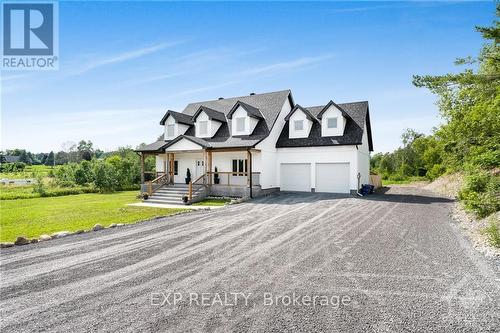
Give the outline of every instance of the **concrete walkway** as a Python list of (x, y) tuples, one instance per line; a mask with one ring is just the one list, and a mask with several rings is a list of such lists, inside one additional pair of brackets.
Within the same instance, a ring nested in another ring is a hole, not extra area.
[(173, 209), (171, 208), (182, 209), (203, 210), (209, 209), (210, 210), (223, 208), (226, 206), (212, 206), (190, 205), (180, 205), (166, 204), (162, 204), (150, 203), (142, 202), (140, 203), (136, 203), (128, 204), (128, 206), (150, 207), (155, 208), (168, 208)]

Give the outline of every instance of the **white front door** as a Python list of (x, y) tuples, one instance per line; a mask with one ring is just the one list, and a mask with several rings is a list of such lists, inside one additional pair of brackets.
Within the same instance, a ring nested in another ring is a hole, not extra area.
[(195, 181), (196, 180), (204, 174), (205, 172), (204, 160), (196, 160), (195, 178), (191, 181)]

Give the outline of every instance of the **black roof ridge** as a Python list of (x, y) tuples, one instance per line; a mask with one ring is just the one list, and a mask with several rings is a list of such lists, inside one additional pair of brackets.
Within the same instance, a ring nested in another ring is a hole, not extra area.
[[(231, 97), (223, 98), (223, 100), (236, 99), (248, 97), (253, 97), (261, 95), (273, 94), (277, 93), (286, 92), (291, 92), (291, 89), (286, 89), (282, 90), (274, 91), (262, 93), (257, 93), (254, 95), (246, 95)], [(188, 103), (187, 105), (196, 104), (201, 104), (203, 103), (216, 101), (219, 99), (212, 99), (210, 100), (200, 101)]]

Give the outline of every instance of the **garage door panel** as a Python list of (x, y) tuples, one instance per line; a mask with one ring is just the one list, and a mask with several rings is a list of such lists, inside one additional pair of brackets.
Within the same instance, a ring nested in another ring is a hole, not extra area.
[(311, 188), (311, 184), (310, 180), (311, 176), (311, 165), (308, 163), (282, 163), (280, 167), (280, 191), (299, 191), (310, 192)]
[(349, 174), (349, 170), (350, 168), (349, 163), (317, 163), (316, 166), (316, 192), (343, 193), (350, 193)]

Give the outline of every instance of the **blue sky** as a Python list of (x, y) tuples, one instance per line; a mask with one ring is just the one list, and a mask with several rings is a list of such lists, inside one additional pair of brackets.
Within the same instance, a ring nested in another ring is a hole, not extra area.
[(98, 148), (108, 150), (127, 145), (136, 146), (142, 142), (153, 142), (162, 132), (159, 122), (166, 109), (180, 110), (190, 102), (279, 90), (291, 89), (296, 102), (304, 106), (321, 105), (332, 99), (338, 103), (363, 100), (369, 100), (375, 151), (389, 151), (399, 146), (401, 131), (409, 127), (428, 134), (440, 121), (434, 97), (425, 90), (412, 87), (412, 74), (437, 74), (460, 70), (453, 64), (454, 58), (477, 54), (482, 43), (481, 36), (473, 30), (475, 25), (488, 25), (494, 20), (494, 2), (379, 2), (257, 3), (101, 2), (68, 2), (59, 3), (59, 71), (19, 72), (1, 72), (2, 148), (26, 148), (33, 152), (59, 150), (64, 142), (91, 139)]

